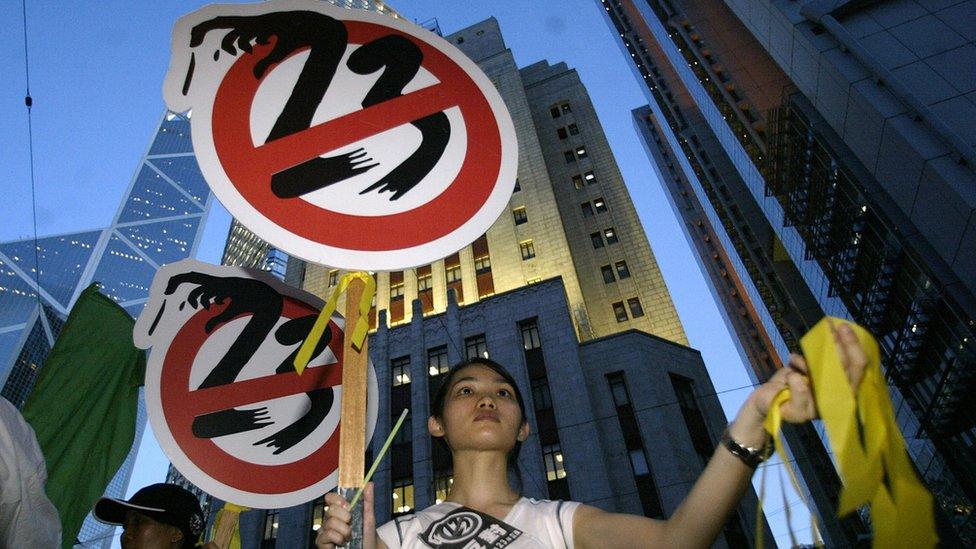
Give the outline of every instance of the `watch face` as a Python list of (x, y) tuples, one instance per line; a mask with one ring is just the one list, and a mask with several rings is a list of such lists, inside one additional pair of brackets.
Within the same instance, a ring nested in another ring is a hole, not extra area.
[(721, 441), (723, 446), (749, 466), (755, 468), (764, 461), (770, 457), (774, 449), (771, 436), (767, 436), (766, 441), (762, 447), (758, 449), (744, 446), (740, 443), (732, 438), (727, 429), (723, 433)]

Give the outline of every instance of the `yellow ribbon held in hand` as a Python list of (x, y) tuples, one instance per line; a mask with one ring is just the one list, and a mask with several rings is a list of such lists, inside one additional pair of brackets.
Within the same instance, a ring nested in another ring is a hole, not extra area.
[[(862, 327), (842, 319), (825, 317), (802, 338), (800, 344), (808, 366), (818, 412), (824, 423), (843, 484), (838, 504), (838, 516), (844, 516), (866, 504), (870, 505), (875, 546), (934, 547), (938, 541), (935, 531), (933, 498), (919, 480), (907, 454), (906, 445), (896, 422), (886, 383), (881, 371), (879, 347), (874, 338)], [(834, 328), (843, 324), (851, 326), (867, 358), (864, 374), (856, 393), (852, 388), (844, 367), (841, 348), (836, 343)], [(781, 419), (779, 406), (789, 398), (789, 390), (784, 390), (777, 396), (765, 422), (765, 427), (773, 437), (780, 456), (786, 464), (779, 433)], [(787, 466), (790, 476), (794, 477), (792, 469)]]
[(313, 351), (327, 328), (332, 314), (336, 309), (338, 298), (348, 287), (353, 280), (359, 279), (365, 283), (365, 288), (360, 299), (359, 308), (359, 316), (351, 333), (347, 321), (345, 337), (350, 337), (352, 345), (356, 350), (361, 350), (369, 328), (368, 314), (371, 307), (376, 288), (376, 284), (374, 278), (366, 272), (353, 272), (342, 276), (319, 315), (309, 334), (304, 341), (295, 358), (294, 365), (296, 372), (301, 375), (312, 357)]
[[(791, 464), (782, 441), (781, 434), (782, 417), (781, 412), (781, 405), (790, 399), (791, 393), (787, 387), (777, 393), (772, 402), (763, 425), (765, 429), (773, 438), (775, 450), (781, 461), (796, 492), (801, 498), (809, 511), (810, 507)], [(766, 468), (764, 466), (761, 479), (761, 494), (758, 502), (756, 536), (756, 543), (757, 549), (762, 549), (763, 545), (764, 530), (762, 526), (762, 504), (764, 497)], [(787, 526), (790, 536), (792, 546), (798, 546), (792, 526), (790, 512), (790, 507), (786, 502), (786, 493), (780, 476), (780, 483), (787, 520)], [(820, 547), (820, 529), (815, 516), (811, 511), (810, 515), (812, 536), (816, 545)]]

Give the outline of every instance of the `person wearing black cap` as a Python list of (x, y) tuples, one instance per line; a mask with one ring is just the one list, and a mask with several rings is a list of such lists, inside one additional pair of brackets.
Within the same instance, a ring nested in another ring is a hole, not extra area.
[(158, 548), (187, 549), (195, 547), (204, 526), (204, 519), (199, 502), (192, 493), (183, 488), (172, 484), (160, 483), (145, 487), (136, 492), (128, 501), (104, 497), (97, 502), (94, 509), (95, 518), (105, 523), (124, 526), (121, 543), (123, 549), (154, 549)]

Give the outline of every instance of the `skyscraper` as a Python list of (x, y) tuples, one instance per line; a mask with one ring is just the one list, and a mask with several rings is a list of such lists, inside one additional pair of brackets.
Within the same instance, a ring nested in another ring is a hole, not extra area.
[[(191, 256), (196, 252), (211, 202), (211, 194), (193, 158), (188, 118), (167, 112), (163, 117), (111, 224), (107, 228), (64, 235), (0, 243), (0, 381), (3, 385), (3, 396), (20, 408), (24, 404), (77, 296), (92, 282), (98, 283), (101, 292), (114, 300), (135, 317), (140, 313), (147, 299), (152, 279), (159, 266)], [(107, 496), (122, 497), (127, 486), (146, 421), (145, 402), (140, 398), (135, 441), (132, 450), (106, 490)], [(89, 515), (77, 537), (86, 546), (107, 546), (114, 528), (97, 522)]]
[[(380, 385), (380, 413), (370, 453), (374, 456), (402, 407), (414, 410), (377, 473), (377, 517), (381, 520), (444, 500), (451, 484), (450, 454), (432, 443), (425, 426), (430, 397), (450, 365), (470, 356), (490, 356), (508, 366), (523, 388), (534, 433), (526, 443), (520, 462), (524, 492), (533, 497), (573, 498), (611, 510), (655, 517), (671, 515), (714, 449), (725, 420), (698, 352), (685, 347), (685, 336), (590, 101), (576, 73), (565, 65), (542, 62), (518, 70), (493, 18), (445, 37), (478, 63), (496, 85), (513, 115), (520, 146), (518, 182), (507, 211), (477, 242), (446, 259), (408, 271), (377, 274), (378, 284), (370, 351)], [(322, 498), (300, 507), (244, 513), (241, 520), (241, 540), (264, 547), (310, 545), (325, 513)], [(339, 280), (341, 271), (290, 259), (285, 279), (324, 297)], [(726, 527), (720, 545), (749, 546), (755, 522), (754, 496), (750, 496)], [(666, 438), (659, 435), (662, 424), (675, 426)], [(245, 240), (232, 230), (236, 250)]]
[[(554, 65), (542, 62), (518, 69), (494, 19), (489, 19), (446, 37), (480, 66), (497, 87), (512, 116), (519, 143), (518, 180), (507, 210), (478, 241), (445, 259), (407, 271), (377, 272), (376, 310), (387, 310), (391, 326), (412, 319), (409, 303), (416, 298), (422, 299), (424, 315), (445, 311), (448, 288), (454, 289), (461, 304), (472, 304), (488, 296), (556, 276), (563, 278), (579, 340), (588, 340), (635, 328), (686, 345), (687, 339), (589, 97), (574, 70), (561, 63)], [(302, 287), (320, 295), (326, 295), (342, 275), (337, 269), (311, 264), (303, 266)]]
[[(772, 3), (762, 1), (603, 0), (600, 4), (651, 104), (634, 114), (636, 124), (726, 316), (757, 379), (764, 379), (796, 347), (797, 338), (825, 313), (856, 320), (877, 335), (897, 417), (916, 467), (935, 496), (942, 539), (967, 545), (976, 543), (973, 408), (964, 402), (976, 379), (973, 352), (976, 320), (976, 233), (973, 137), (976, 125), (972, 100), (976, 29), (970, 2)], [(852, 544), (866, 531), (858, 523), (830, 524), (838, 484), (829, 460), (810, 430), (794, 430), (787, 438), (827, 528), (828, 544)]]

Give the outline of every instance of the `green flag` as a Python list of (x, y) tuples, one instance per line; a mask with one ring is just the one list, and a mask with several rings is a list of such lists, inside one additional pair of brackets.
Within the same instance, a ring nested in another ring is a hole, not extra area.
[(61, 515), (63, 547), (71, 547), (85, 518), (130, 451), (134, 438), (139, 386), (143, 384), (146, 355), (132, 343), (133, 320), (124, 309), (97, 291), (94, 284), (82, 293), (71, 312), (42, 370), (23, 411), (24, 416), (34, 429), (47, 464), (48, 476), (46, 491)]

